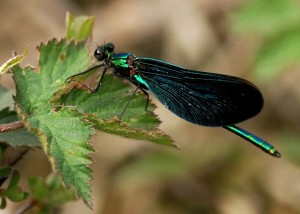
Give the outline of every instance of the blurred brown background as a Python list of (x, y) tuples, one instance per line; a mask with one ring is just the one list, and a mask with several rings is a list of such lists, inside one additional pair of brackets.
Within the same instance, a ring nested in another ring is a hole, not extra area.
[[(139, 56), (153, 57), (196, 70), (202, 70), (239, 76), (254, 82), (261, 90), (265, 99), (264, 109), (258, 116), (240, 125), (270, 142), (283, 154), (281, 159), (272, 158), (238, 137), (220, 128), (210, 128), (193, 125), (176, 117), (155, 100), (158, 107), (156, 112), (162, 120), (161, 129), (173, 137), (181, 149), (180, 151), (134, 140), (125, 139), (99, 132), (92, 140), (96, 152), (93, 156), (93, 193), (95, 200), (95, 212), (90, 211), (81, 201), (69, 203), (61, 209), (61, 213), (75, 213), (136, 214), (157, 213), (161, 214), (208, 213), (236, 214), (280, 213), (289, 214), (300, 213), (300, 143), (299, 138), (300, 122), (300, 74), (299, 69), (300, 55), (300, 34), (294, 33), (300, 30), (297, 13), (285, 23), (279, 22), (290, 16), (281, 11), (288, 7), (279, 0), (270, 3), (275, 5), (266, 7), (264, 15), (260, 22), (259, 11), (265, 9), (257, 7), (258, 17), (247, 14), (247, 4), (251, 1), (237, 0), (220, 1), (214, 0), (146, 0), (142, 1), (134, 0), (63, 1), (55, 0), (49, 1), (29, 0), (25, 1), (9, 0), (1, 0), (0, 5), (0, 35), (1, 63), (10, 58), (13, 50), (19, 53), (28, 45), (29, 53), (23, 65), (29, 64), (37, 66), (38, 52), (34, 49), (39, 43), (55, 37), (60, 38), (65, 34), (65, 15), (68, 10), (75, 15), (94, 15), (96, 19), (93, 37), (94, 47), (110, 41), (114, 43), (117, 51), (132, 52)], [(24, 176), (24, 185), (26, 189), (25, 177), (32, 174), (46, 177), (51, 171), (46, 157), (40, 149), (30, 152), (18, 166)], [(293, 32), (295, 44), (288, 44), (292, 39), (285, 39), (277, 49), (272, 46), (282, 33)], [(279, 71), (265, 69), (266, 73), (261, 72), (258, 56), (272, 60), (262, 62), (269, 68), (275, 66), (280, 67)], [(8, 75), (0, 81), (3, 86), (13, 88), (13, 83)], [(282, 54), (292, 54), (294, 61), (281, 67), (280, 60), (293, 58)], [(272, 18), (272, 7), (277, 15)], [(255, 2), (269, 2), (265, 0), (255, 0)], [(261, 51), (261, 47), (267, 47), (265, 51)], [(18, 205), (13, 203), (11, 210)]]

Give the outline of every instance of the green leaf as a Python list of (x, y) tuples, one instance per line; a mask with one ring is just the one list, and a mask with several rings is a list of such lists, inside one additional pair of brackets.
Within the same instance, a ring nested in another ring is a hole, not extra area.
[[(34, 135), (24, 128), (23, 128), (8, 132), (4, 132), (0, 134), (0, 142), (3, 142), (13, 147), (21, 146), (36, 147), (40, 147), (41, 145), (39, 139)], [(13, 111), (9, 111), (9, 109), (7, 108), (0, 111), (0, 124), (5, 124), (17, 121), (18, 119), (16, 113)]]
[(18, 186), (20, 179), (20, 175), (18, 171), (13, 171), (10, 182), (6, 190), (3, 190), (2, 195), (3, 197), (7, 197), (8, 198), (12, 201), (17, 202), (24, 200), (28, 195), (27, 193), (22, 191), (22, 189)]
[(32, 195), (36, 200), (41, 200), (48, 196), (48, 189), (44, 179), (37, 177), (30, 177), (28, 180), (28, 184), (30, 188)]
[(0, 209), (5, 209), (7, 205), (7, 202), (5, 197), (2, 197), (1, 200)]
[(75, 200), (76, 198), (73, 192), (74, 191), (66, 190), (62, 184), (60, 179), (58, 177), (51, 175), (49, 175), (46, 181), (48, 188), (50, 194), (49, 194), (47, 198), (45, 198), (48, 205), (52, 207), (57, 207), (62, 205), (66, 203), (67, 202)]
[(16, 78), (17, 94), (15, 101), (22, 107), (24, 111), (30, 113), (45, 104), (48, 103), (57, 90), (64, 88), (66, 79), (73, 74), (81, 71), (86, 68), (89, 62), (88, 52), (83, 43), (75, 44), (74, 42), (68, 43), (65, 39), (58, 42), (55, 38), (46, 44), (42, 43), (39, 48), (40, 54), (40, 59), (39, 64), (41, 69), (40, 73), (35, 72), (32, 68), (26, 67), (23, 72), (20, 67), (15, 67), (13, 70), (14, 78)]
[(1, 75), (2, 75), (7, 72), (14, 66), (20, 63), (26, 56), (28, 52), (28, 48), (26, 48), (23, 52), (23, 54), (19, 55), (17, 55), (8, 60), (3, 64), (0, 67), (0, 77), (1, 79)]
[(53, 114), (41, 115), (41, 117), (37, 116), (38, 123), (40, 128), (47, 136), (49, 145), (48, 146), (48, 151), (51, 156), (57, 171), (61, 174), (67, 187), (73, 186), (82, 197), (87, 201), (91, 201), (89, 181), (91, 180), (91, 170), (87, 167), (91, 162), (90, 154), (94, 151), (91, 147), (87, 142), (88, 142), (93, 132), (89, 123), (84, 121), (84, 117), (80, 114), (67, 108), (65, 108)]
[(119, 135), (124, 137), (150, 141), (164, 145), (175, 146), (173, 140), (167, 135), (157, 128), (160, 123), (160, 121), (153, 111), (156, 107), (151, 103), (149, 102), (148, 111), (145, 111), (146, 98), (145, 98), (144, 94), (140, 93), (133, 98), (128, 107), (121, 118), (122, 122), (120, 123), (117, 117), (123, 112), (133, 93), (134, 88), (128, 87), (128, 83), (115, 77), (111, 74), (107, 74), (104, 79), (99, 92), (95, 93), (89, 93), (86, 91), (78, 90), (74, 90), (62, 99), (63, 103), (68, 106), (75, 106), (81, 112), (88, 115), (89, 120), (93, 122), (97, 129), (109, 133)]
[(54, 39), (45, 44), (41, 44), (39, 48), (40, 54), (40, 59), (39, 63), (40, 73), (27, 66), (23, 71), (20, 67), (14, 67), (13, 70), (14, 79), (17, 87), (17, 93), (15, 99), (17, 112), (22, 119), (26, 127), (37, 135), (42, 143), (44, 150), (48, 155), (54, 169), (62, 178), (67, 187), (73, 187), (77, 194), (81, 196), (88, 206), (92, 207), (91, 189), (89, 183), (91, 179), (91, 170), (87, 167), (91, 163), (90, 154), (94, 151), (88, 143), (93, 132), (90, 123), (86, 120), (84, 116), (75, 110), (69, 108), (63, 107), (56, 109), (50, 101), (56, 93), (64, 88), (66, 79), (73, 74), (83, 70), (87, 67), (89, 60), (87, 48), (81, 43), (68, 42), (65, 40), (58, 41)]
[(6, 155), (4, 155), (8, 147), (8, 145), (2, 144), (0, 142), (0, 162), (2, 162), (4, 160), (5, 156)]
[(247, 33), (266, 36), (274, 35), (287, 29), (300, 26), (300, 16), (299, 9), (300, 11), (300, 6), (298, 2), (294, 0), (272, 0), (272, 3), (268, 0), (253, 0), (251, 1), (247, 1), (247, 3), (241, 7), (233, 17), (233, 27), (237, 30)]
[(14, 202), (19, 202), (24, 200), (28, 197), (28, 193), (24, 192), (23, 192), (21, 188), (16, 186), (17, 187), (10, 188), (5, 191), (3, 195), (9, 199)]
[(8, 177), (11, 173), (12, 172), (12, 168), (10, 167), (4, 167), (0, 169), (0, 178), (4, 178)]
[(67, 34), (66, 32), (67, 39), (71, 40), (72, 39), (80, 41), (84, 40), (88, 38), (92, 35), (92, 31), (94, 23), (95, 17), (79, 16), (75, 18), (72, 14), (68, 12), (66, 16), (66, 18)]
[(76, 198), (73, 191), (67, 190), (64, 187), (61, 181), (58, 177), (51, 175), (46, 179), (37, 177), (33, 177), (29, 178), (28, 183), (33, 196), (34, 200), (38, 202), (41, 208), (45, 208), (52, 209), (56, 208), (68, 202), (76, 199)]
[(9, 107), (11, 109), (13, 109), (13, 101), (12, 97), (13, 95), (13, 91), (11, 90), (6, 89), (0, 86), (0, 101), (1, 99), (0, 105), (0, 109), (6, 108)]
[[(64, 101), (66, 105), (76, 106), (79, 110), (85, 113), (94, 113), (98, 118), (105, 119), (110, 119), (121, 114), (133, 93), (134, 89), (127, 83), (122, 80), (115, 78), (111, 73), (105, 76), (100, 89), (98, 93), (89, 93), (85, 90), (76, 90), (72, 91)], [(142, 128), (150, 130), (157, 128), (160, 122), (156, 115), (154, 115), (153, 111), (155, 107), (151, 102), (148, 107), (148, 111), (145, 111), (146, 97), (142, 94), (138, 94), (133, 98), (125, 112), (122, 117), (122, 121), (127, 122), (129, 126)]]
[(9, 108), (4, 108), (6, 109), (2, 109), (0, 112), (0, 124), (4, 124), (14, 122), (18, 119), (17, 118), (16, 113), (14, 111), (10, 111)]
[(255, 74), (259, 80), (264, 81), (271, 81), (275, 77), (277, 77), (280, 73), (285, 71), (287, 69), (297, 65), (300, 65), (299, 60), (300, 62), (300, 27), (297, 29), (291, 30), (280, 34), (274, 38), (267, 42), (263, 44), (259, 53), (258, 54), (254, 63), (254, 68)]
[(17, 187), (18, 184), (20, 180), (20, 175), (18, 171), (14, 171), (11, 177), (10, 183), (9, 184), (7, 188), (9, 191), (9, 189)]

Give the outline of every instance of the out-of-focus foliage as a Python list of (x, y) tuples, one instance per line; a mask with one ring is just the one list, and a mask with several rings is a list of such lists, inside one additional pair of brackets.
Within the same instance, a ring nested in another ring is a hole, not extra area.
[(76, 197), (73, 191), (69, 189), (70, 190), (66, 190), (61, 181), (58, 177), (51, 175), (45, 179), (37, 177), (30, 177), (28, 181), (29, 188), (32, 193), (32, 198), (31, 200), (37, 205), (34, 210), (38, 213), (52, 213), (62, 205), (70, 201), (72, 201), (76, 199)]
[(238, 10), (233, 19), (234, 27), (238, 30), (262, 40), (262, 43), (254, 62), (253, 69), (258, 80), (262, 81), (265, 83), (269, 83), (276, 78), (280, 78), (283, 72), (292, 67), (300, 67), (300, 17), (300, 5), (298, 1), (292, 0), (275, 0), (271, 2), (267, 0), (254, 0), (246, 3)]
[(67, 29), (66, 38), (69, 40), (74, 40), (81, 41), (86, 39), (90, 37), (92, 33), (92, 30), (94, 25), (94, 21), (95, 17), (91, 17), (83, 16), (76, 17), (72, 14), (68, 12), (67, 11), (66, 20), (66, 25)]

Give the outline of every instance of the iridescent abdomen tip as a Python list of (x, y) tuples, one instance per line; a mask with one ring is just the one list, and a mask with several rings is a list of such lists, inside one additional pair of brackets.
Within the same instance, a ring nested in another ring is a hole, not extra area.
[(277, 151), (276, 150), (273, 154), (273, 156), (277, 157), (278, 158), (282, 157), (281, 156), (281, 154)]

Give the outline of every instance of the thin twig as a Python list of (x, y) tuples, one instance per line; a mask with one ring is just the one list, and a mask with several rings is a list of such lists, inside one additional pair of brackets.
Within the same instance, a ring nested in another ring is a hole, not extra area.
[(35, 200), (31, 200), (30, 202), (19, 208), (16, 212), (16, 214), (23, 214), (27, 211), (34, 207), (36, 205), (36, 201)]
[[(25, 148), (27, 149), (22, 150), (13, 160), (7, 161), (7, 166), (8, 166), (12, 167), (13, 166), (20, 161), (23, 157), (29, 150), (29, 148)], [(0, 187), (2, 186), (5, 181), (6, 181), (8, 177), (4, 177), (0, 179)]]
[(21, 160), (26, 153), (29, 152), (29, 148), (25, 148), (27, 149), (22, 150), (14, 159), (8, 162), (9, 167), (10, 166), (14, 166), (17, 162)]
[(19, 129), (24, 127), (24, 123), (21, 121), (17, 121), (15, 122), (14, 122), (6, 124), (1, 124), (0, 127), (0, 132), (7, 132)]

